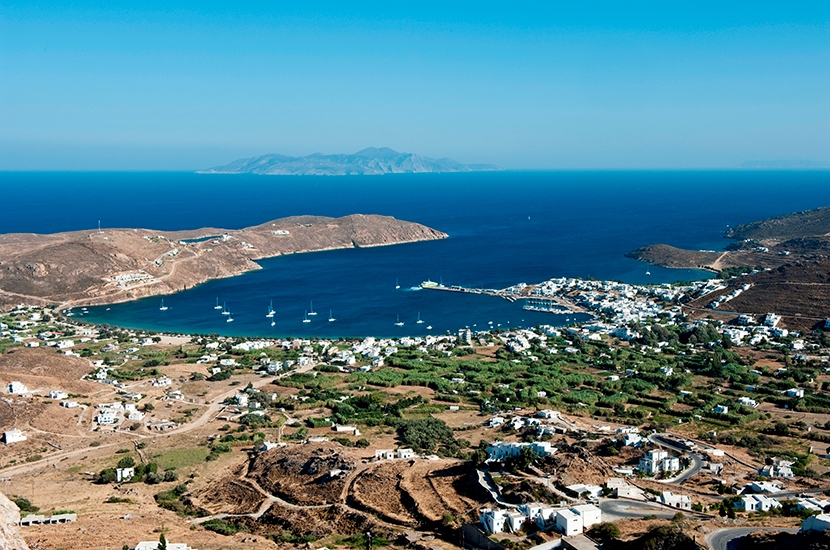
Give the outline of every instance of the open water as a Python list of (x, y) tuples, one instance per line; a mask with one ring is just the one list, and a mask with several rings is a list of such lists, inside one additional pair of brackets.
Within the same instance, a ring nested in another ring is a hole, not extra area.
[[(501, 288), (521, 282), (537, 282), (556, 277), (591, 277), (637, 283), (657, 283), (708, 277), (703, 271), (661, 269), (623, 257), (626, 252), (656, 242), (697, 249), (721, 249), (730, 242), (721, 235), (730, 226), (767, 217), (830, 204), (830, 172), (697, 171), (693, 172), (515, 172), (333, 177), (280, 177), (178, 173), (0, 173), (0, 191), (5, 207), (0, 215), (0, 232), (54, 232), (102, 227), (140, 227), (168, 230), (214, 227), (236, 229), (286, 216), (306, 214), (340, 216), (353, 213), (382, 214), (421, 223), (449, 233), (448, 240), (384, 247), (293, 255), (261, 261), (264, 269), (229, 279), (213, 281), (165, 298), (166, 311), (159, 311), (159, 297), (90, 309), (84, 320), (153, 330), (255, 336), (392, 336), (446, 333), (467, 326), (473, 328), (531, 326), (542, 323), (561, 325), (583, 318), (524, 311), (522, 302), (510, 303), (500, 298), (411, 289), (426, 279), (471, 287)], [(217, 299), (231, 310), (232, 324), (214, 308)], [(312, 301), (316, 315), (309, 324), (301, 322)], [(271, 300), (276, 311), (273, 328), (265, 315)]]

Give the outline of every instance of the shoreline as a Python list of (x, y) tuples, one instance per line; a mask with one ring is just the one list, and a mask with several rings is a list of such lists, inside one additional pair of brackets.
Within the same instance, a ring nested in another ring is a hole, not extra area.
[(62, 308), (122, 303), (150, 296), (163, 296), (189, 289), (209, 281), (233, 277), (261, 269), (258, 261), (287, 255), (353, 248), (367, 248), (445, 239), (450, 235), (423, 225), (386, 216), (355, 214), (339, 218), (316, 216), (293, 216), (238, 230), (219, 230), (212, 228), (167, 232), (142, 229), (118, 229), (90, 230), (46, 235), (28, 234), (0, 234), (0, 257), (5, 268), (0, 274), (0, 308), (7, 309), (22, 302)]

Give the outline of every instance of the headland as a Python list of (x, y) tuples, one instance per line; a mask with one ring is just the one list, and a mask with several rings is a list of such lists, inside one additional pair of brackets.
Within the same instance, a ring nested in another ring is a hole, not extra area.
[(382, 246), (447, 238), (447, 234), (422, 225), (385, 216), (356, 214), (338, 218), (315, 216), (288, 217), (237, 230), (211, 228), (177, 231), (158, 231), (147, 229), (102, 229), (50, 234), (0, 234), (0, 307), (22, 303), (44, 305), (81, 303), (95, 305), (123, 302), (143, 297), (177, 292), (213, 279), (233, 276), (261, 268), (256, 260), (288, 254), (338, 249)]

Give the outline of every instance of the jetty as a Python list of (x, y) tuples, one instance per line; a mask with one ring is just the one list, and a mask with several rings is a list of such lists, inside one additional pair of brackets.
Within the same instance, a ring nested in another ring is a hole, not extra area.
[(561, 314), (586, 313), (586, 309), (561, 296), (541, 295), (532, 293), (537, 285), (520, 285), (502, 289), (472, 288), (456, 285), (447, 285), (428, 280), (421, 283), (421, 289), (473, 294), (486, 295), (502, 298), (510, 302), (514, 302), (518, 300), (527, 300), (529, 304), (523, 307), (527, 310)]

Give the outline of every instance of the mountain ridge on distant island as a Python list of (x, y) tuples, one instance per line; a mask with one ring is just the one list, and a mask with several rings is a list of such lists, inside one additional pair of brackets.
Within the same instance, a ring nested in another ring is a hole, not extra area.
[(502, 168), (488, 164), (463, 164), (448, 158), (434, 159), (410, 153), (402, 153), (386, 147), (378, 148), (370, 147), (352, 154), (337, 154), (327, 155), (316, 153), (302, 157), (295, 157), (277, 154), (271, 154), (237, 160), (226, 165), (198, 171), (199, 174), (249, 174), (272, 175), (376, 175), (398, 173), (435, 173), (458, 172), (497, 171)]

